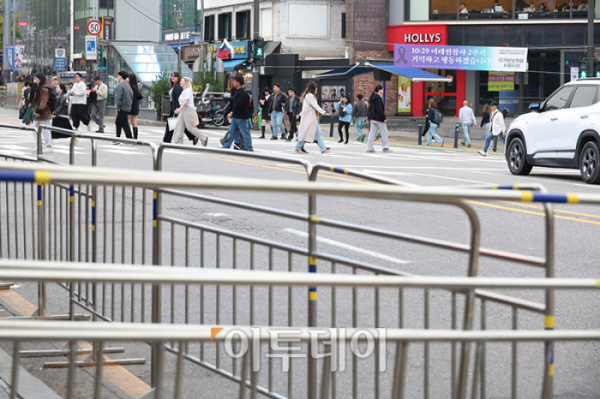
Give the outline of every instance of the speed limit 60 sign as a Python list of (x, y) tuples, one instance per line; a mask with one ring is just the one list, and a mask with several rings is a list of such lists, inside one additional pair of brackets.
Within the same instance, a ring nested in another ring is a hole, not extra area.
[(102, 29), (101, 23), (99, 21), (95, 20), (91, 20), (87, 25), (87, 31), (90, 35), (94, 35), (95, 36), (100, 34)]

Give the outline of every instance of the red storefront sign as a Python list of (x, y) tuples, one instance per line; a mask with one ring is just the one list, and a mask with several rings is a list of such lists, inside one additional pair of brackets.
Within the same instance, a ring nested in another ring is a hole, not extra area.
[(447, 45), (448, 31), (446, 25), (433, 24), (431, 25), (407, 25), (387, 26), (387, 35), (388, 51), (394, 51), (393, 44), (420, 44), (443, 45)]

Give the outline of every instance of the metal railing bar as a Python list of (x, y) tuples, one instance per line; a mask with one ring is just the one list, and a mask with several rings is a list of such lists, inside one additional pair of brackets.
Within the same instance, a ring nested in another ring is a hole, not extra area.
[[(212, 338), (214, 342), (224, 342), (232, 331), (236, 331), (263, 342), (269, 342), (272, 338), (271, 327), (208, 325), (207, 326), (158, 324), (107, 323), (56, 321), (20, 320), (0, 320), (0, 340), (24, 340), (35, 341), (56, 340), (127, 341), (162, 341), (211, 342), (211, 328), (222, 328), (221, 332)], [(532, 342), (555, 341), (600, 341), (600, 330), (488, 330), (484, 331), (401, 329), (387, 329), (385, 338), (380, 336), (375, 328), (343, 328), (333, 332), (324, 328), (298, 327), (275, 327), (279, 332), (289, 330), (296, 341), (307, 342), (317, 339), (322, 342), (332, 340), (332, 332), (340, 342), (350, 342), (353, 337), (358, 337), (357, 333), (364, 331), (358, 342), (367, 342), (365, 335), (370, 334), (369, 338), (376, 342), (384, 339), (388, 342)]]
[(476, 296), (482, 299), (489, 300), (489, 301), (507, 305), (517, 307), (517, 308), (534, 312), (544, 314), (546, 309), (546, 306), (542, 304), (530, 301), (512, 297), (492, 292), (480, 290), (475, 290)]
[(0, 265), (0, 280), (48, 281), (69, 282), (73, 281), (98, 282), (108, 281), (118, 283), (205, 284), (279, 286), (319, 286), (442, 289), (457, 291), (473, 290), (478, 288), (505, 289), (598, 290), (600, 286), (599, 280), (590, 278), (551, 278), (459, 277), (391, 276), (336, 274), (321, 274), (300, 272), (290, 273), (286, 272), (254, 270), (174, 267), (162, 267), (149, 268), (137, 265), (99, 264), (92, 264), (77, 262), (58, 262), (1, 260)]

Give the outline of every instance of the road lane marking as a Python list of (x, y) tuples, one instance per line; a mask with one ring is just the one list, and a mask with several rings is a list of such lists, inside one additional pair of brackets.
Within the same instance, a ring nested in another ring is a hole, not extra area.
[[(553, 211), (556, 212), (568, 214), (578, 216), (588, 217), (593, 218), (600, 219), (600, 215), (596, 215), (577, 212), (567, 211), (554, 208), (553, 207)], [(504, 203), (530, 208), (544, 210), (544, 207), (540, 207), (538, 206), (520, 203), (504, 201), (498, 201)]]
[[(351, 245), (321, 237), (317, 236), (317, 241), (326, 244), (334, 246), (348, 250), (377, 258), (399, 264), (407, 264), (411, 262), (392, 257), (376, 252), (364, 249)], [(290, 228), (286, 228), (284, 231), (301, 237), (308, 238), (308, 233)]]

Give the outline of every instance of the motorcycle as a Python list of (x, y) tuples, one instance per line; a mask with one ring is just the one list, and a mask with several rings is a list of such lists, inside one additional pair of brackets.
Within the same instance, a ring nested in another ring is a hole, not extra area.
[(198, 118), (200, 128), (204, 128), (208, 124), (212, 124), (216, 126), (222, 126), (227, 124), (227, 119), (224, 113), (225, 109), (221, 109), (221, 106), (212, 106), (211, 99), (206, 97), (210, 87), (208, 83), (200, 98), (196, 107)]

